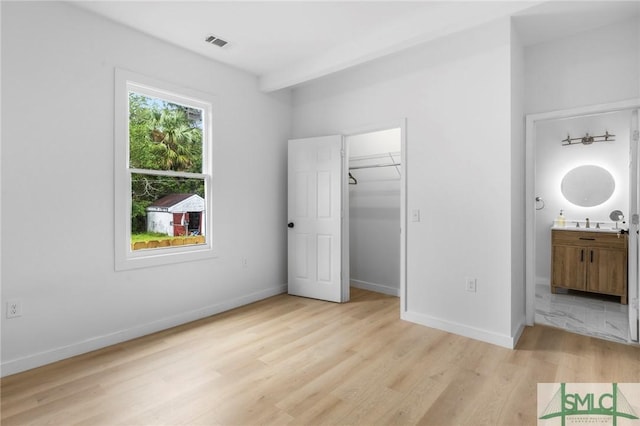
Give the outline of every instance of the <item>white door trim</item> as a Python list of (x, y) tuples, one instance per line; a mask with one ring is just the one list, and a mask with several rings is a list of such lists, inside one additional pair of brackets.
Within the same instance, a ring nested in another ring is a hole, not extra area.
[[(639, 195), (640, 187), (639, 177), (640, 157), (638, 140), (640, 129), (640, 108), (632, 111), (631, 117), (630, 138), (630, 171), (629, 169), (630, 182), (636, 182), (630, 185), (630, 211), (629, 228), (630, 232), (629, 237), (629, 260), (628, 279), (629, 284), (628, 292), (629, 314), (629, 337), (631, 341), (639, 342), (638, 326), (639, 318), (638, 303), (640, 288), (638, 253), (640, 238), (638, 234), (640, 229), (640, 225), (637, 219), (635, 221), (633, 214), (636, 213), (636, 219), (640, 209)], [(630, 285), (633, 283), (637, 283), (637, 285)]]
[[(526, 115), (526, 124), (525, 147), (526, 156), (525, 173), (525, 192), (526, 198), (525, 205), (526, 211), (525, 224), (526, 228), (525, 241), (526, 252), (525, 271), (525, 295), (526, 299), (525, 312), (527, 326), (533, 326), (535, 319), (535, 221), (535, 145), (536, 136), (535, 127), (538, 122), (550, 120), (577, 117), (640, 108), (640, 97), (622, 101), (541, 113)], [(635, 186), (630, 181), (630, 187)]]
[[(407, 309), (408, 304), (407, 297), (407, 285), (406, 281), (407, 273), (407, 237), (406, 233), (407, 227), (407, 190), (408, 186), (407, 175), (408, 166), (407, 161), (407, 118), (374, 125), (365, 126), (347, 131), (341, 133), (346, 137), (379, 131), (401, 128), (401, 163), (400, 167), (401, 175), (401, 190), (400, 197), (401, 201), (400, 214), (400, 307), (402, 318)], [(349, 248), (348, 188), (348, 178), (344, 180), (347, 187), (345, 191), (346, 195), (345, 214), (343, 218), (343, 223), (346, 223), (346, 232), (344, 226), (342, 239), (343, 245), (343, 263), (346, 251), (346, 265), (347, 277), (347, 293), (349, 288), (349, 262), (348, 256)], [(345, 161), (343, 172), (344, 176), (348, 176), (348, 161)], [(348, 158), (348, 152), (345, 152), (345, 158)]]
[(341, 225), (341, 257), (341, 302), (345, 303), (350, 301), (350, 261), (349, 238), (350, 234), (349, 211), (349, 160), (349, 148), (346, 142), (347, 136), (343, 134), (342, 137), (342, 202)]

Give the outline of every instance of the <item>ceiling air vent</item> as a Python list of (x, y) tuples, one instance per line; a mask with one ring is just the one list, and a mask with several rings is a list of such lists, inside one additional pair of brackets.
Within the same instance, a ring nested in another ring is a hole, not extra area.
[(211, 44), (215, 45), (219, 47), (224, 47), (228, 42), (222, 39), (212, 35), (210, 35), (204, 40), (207, 42)]

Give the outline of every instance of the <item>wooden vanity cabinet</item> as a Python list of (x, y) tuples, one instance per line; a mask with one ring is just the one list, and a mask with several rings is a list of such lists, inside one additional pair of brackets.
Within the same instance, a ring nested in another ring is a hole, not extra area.
[(628, 239), (626, 234), (609, 233), (582, 231), (573, 231), (552, 229), (552, 263), (551, 292), (556, 293), (557, 287), (610, 295), (620, 296), (622, 304), (627, 304), (627, 263)]

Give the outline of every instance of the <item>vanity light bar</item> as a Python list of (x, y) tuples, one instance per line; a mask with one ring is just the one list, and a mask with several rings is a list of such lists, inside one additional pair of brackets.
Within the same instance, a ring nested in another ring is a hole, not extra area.
[(615, 141), (615, 135), (609, 134), (607, 130), (604, 135), (594, 136), (588, 134), (590, 133), (586, 133), (584, 137), (572, 138), (568, 134), (567, 138), (561, 141), (563, 146), (574, 145), (578, 144), (589, 145), (595, 142), (611, 142)]

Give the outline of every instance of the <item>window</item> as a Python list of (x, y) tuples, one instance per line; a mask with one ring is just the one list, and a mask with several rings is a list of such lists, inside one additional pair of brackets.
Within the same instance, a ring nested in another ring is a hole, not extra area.
[(123, 70), (116, 70), (115, 123), (116, 243), (116, 269), (127, 269), (200, 259), (213, 256), (211, 232), (212, 181), (210, 167), (212, 103), (209, 95), (161, 82)]

